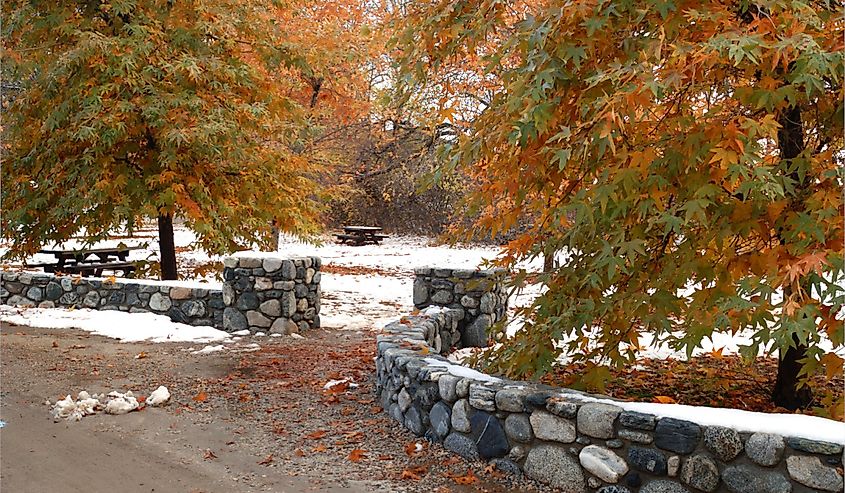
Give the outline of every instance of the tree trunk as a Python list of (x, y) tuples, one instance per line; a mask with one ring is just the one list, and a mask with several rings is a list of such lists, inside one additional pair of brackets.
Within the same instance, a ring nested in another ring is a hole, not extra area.
[(172, 215), (159, 213), (158, 220), (160, 254), (161, 280), (177, 280), (178, 276), (176, 258)]
[(549, 252), (545, 253), (544, 252), (543, 273), (549, 273), (554, 269), (555, 265), (554, 252)]
[[(772, 392), (772, 400), (775, 405), (791, 410), (809, 407), (813, 398), (811, 389), (806, 386), (799, 389), (799, 373), (802, 366), (799, 361), (806, 357), (807, 346), (799, 344), (797, 337), (793, 335), (795, 346), (779, 352), (779, 359), (778, 372), (774, 388)], [(778, 121), (781, 127), (778, 132), (778, 144), (782, 160), (792, 160), (800, 156), (804, 149), (803, 127), (801, 111), (800, 107), (796, 105), (788, 108), (779, 116)], [(801, 194), (806, 186), (797, 170), (793, 170), (789, 176), (797, 182), (796, 189), (796, 194)], [(791, 294), (791, 288), (787, 286), (784, 290), (784, 300)], [(802, 201), (795, 197), (792, 202), (796, 206), (801, 206)], [(782, 245), (784, 240), (780, 238)]]
[(793, 335), (795, 347), (791, 347), (785, 352), (781, 351), (778, 367), (778, 372), (771, 400), (778, 406), (791, 410), (806, 408), (812, 401), (813, 397), (811, 389), (807, 386), (798, 387), (799, 381), (798, 375), (803, 365), (798, 361), (806, 356), (807, 346), (799, 344), (797, 337)]

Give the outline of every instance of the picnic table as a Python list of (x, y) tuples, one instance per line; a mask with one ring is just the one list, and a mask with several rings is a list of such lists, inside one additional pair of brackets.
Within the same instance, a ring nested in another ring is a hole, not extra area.
[(38, 253), (54, 255), (57, 261), (50, 263), (30, 264), (29, 267), (42, 267), (44, 271), (53, 273), (58, 272), (74, 274), (79, 274), (85, 277), (90, 275), (101, 276), (104, 271), (121, 272), (126, 276), (136, 270), (135, 263), (127, 261), (129, 253), (133, 250), (142, 248), (140, 247), (117, 246), (119, 247), (95, 248), (66, 250), (58, 249), (41, 249)]
[(337, 238), (337, 242), (343, 244), (349, 244), (359, 246), (371, 243), (376, 245), (380, 244), (381, 240), (387, 238), (387, 235), (382, 235), (382, 227), (364, 226), (343, 226), (344, 232), (333, 235)]

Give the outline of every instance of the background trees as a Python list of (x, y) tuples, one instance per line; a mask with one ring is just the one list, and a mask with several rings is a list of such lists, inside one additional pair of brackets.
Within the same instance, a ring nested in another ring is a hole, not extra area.
[[(586, 379), (599, 382), (605, 364), (621, 365), (635, 358), (640, 334), (649, 332), (689, 352), (714, 331), (753, 330), (754, 336), (745, 356), (755, 356), (760, 346), (779, 350), (782, 364), (773, 397), (778, 404), (791, 409), (808, 405), (810, 394), (800, 390), (800, 376), (821, 366), (834, 373), (842, 371), (842, 359), (818, 347), (822, 333), (837, 346), (843, 345), (842, 302), (843, 237), (842, 222), (842, 20), (837, 8), (824, 2), (551, 1), (531, 6), (506, 2), (450, 0), (425, 3), (413, 8), (398, 39), (406, 75), (423, 84), (469, 59), (479, 59), (475, 80), (502, 81), (477, 121), (452, 145), (448, 167), (465, 171), (479, 184), (467, 205), (482, 213), (469, 236), (491, 235), (514, 226), (522, 217), (534, 217), (533, 225), (506, 246), (502, 263), (560, 250), (568, 260), (538, 278), (549, 289), (527, 310), (524, 330), (486, 354), (487, 365), (517, 376), (546, 371), (560, 354), (599, 363)], [(446, 102), (456, 90), (444, 86)], [(434, 111), (434, 120), (449, 117)]]
[(82, 231), (91, 242), (148, 217), (158, 220), (163, 278), (176, 278), (171, 222), (178, 214), (198, 234), (199, 246), (210, 252), (227, 252), (249, 243), (270, 244), (272, 227), (305, 236), (317, 231), (321, 202), (314, 176), (331, 160), (305, 148), (315, 124), (301, 99), (303, 82), (317, 76), (318, 67), (303, 45), (308, 40), (284, 38), (280, 25), (301, 15), (295, 2), (277, 5), (265, 2), (214, 0), (192, 3), (151, 0), (112, 2), (87, 1), (58, 3), (8, 2), (3, 10), (5, 75), (20, 85), (4, 121), (3, 228), (12, 239), (13, 254), (30, 255), (46, 242), (62, 241)]

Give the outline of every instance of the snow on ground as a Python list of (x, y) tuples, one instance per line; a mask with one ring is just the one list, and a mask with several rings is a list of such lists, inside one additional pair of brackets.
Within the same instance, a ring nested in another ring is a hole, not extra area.
[(64, 309), (16, 308), (0, 304), (0, 321), (12, 324), (54, 329), (75, 328), (95, 334), (128, 342), (146, 341), (157, 342), (196, 342), (201, 343), (230, 340), (230, 334), (207, 326), (192, 326), (171, 321), (167, 316), (150, 313), (130, 313), (112, 310), (104, 311), (85, 309), (68, 310)]

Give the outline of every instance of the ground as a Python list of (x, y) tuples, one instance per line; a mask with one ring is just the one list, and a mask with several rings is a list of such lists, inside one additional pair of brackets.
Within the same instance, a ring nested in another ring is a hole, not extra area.
[[(5, 490), (19, 492), (70, 491), (109, 491), (118, 486), (126, 492), (298, 492), (305, 491), (362, 492), (541, 491), (535, 483), (506, 477), (480, 463), (468, 463), (421, 441), (389, 419), (376, 404), (372, 386), (373, 333), (356, 331), (317, 330), (308, 333), (305, 339), (283, 338), (263, 340), (261, 351), (190, 354), (195, 345), (182, 343), (124, 343), (72, 329), (50, 330), (4, 324), (0, 330), (2, 394), (0, 418), (7, 423), (0, 433), (2, 444), (0, 479)], [(132, 390), (145, 397), (160, 384), (168, 387), (173, 395), (169, 405), (118, 416), (96, 414), (75, 422), (52, 422), (46, 398), (54, 402), (68, 394)], [(323, 389), (327, 381), (350, 378), (353, 385)], [(414, 453), (416, 442), (424, 449)]]

